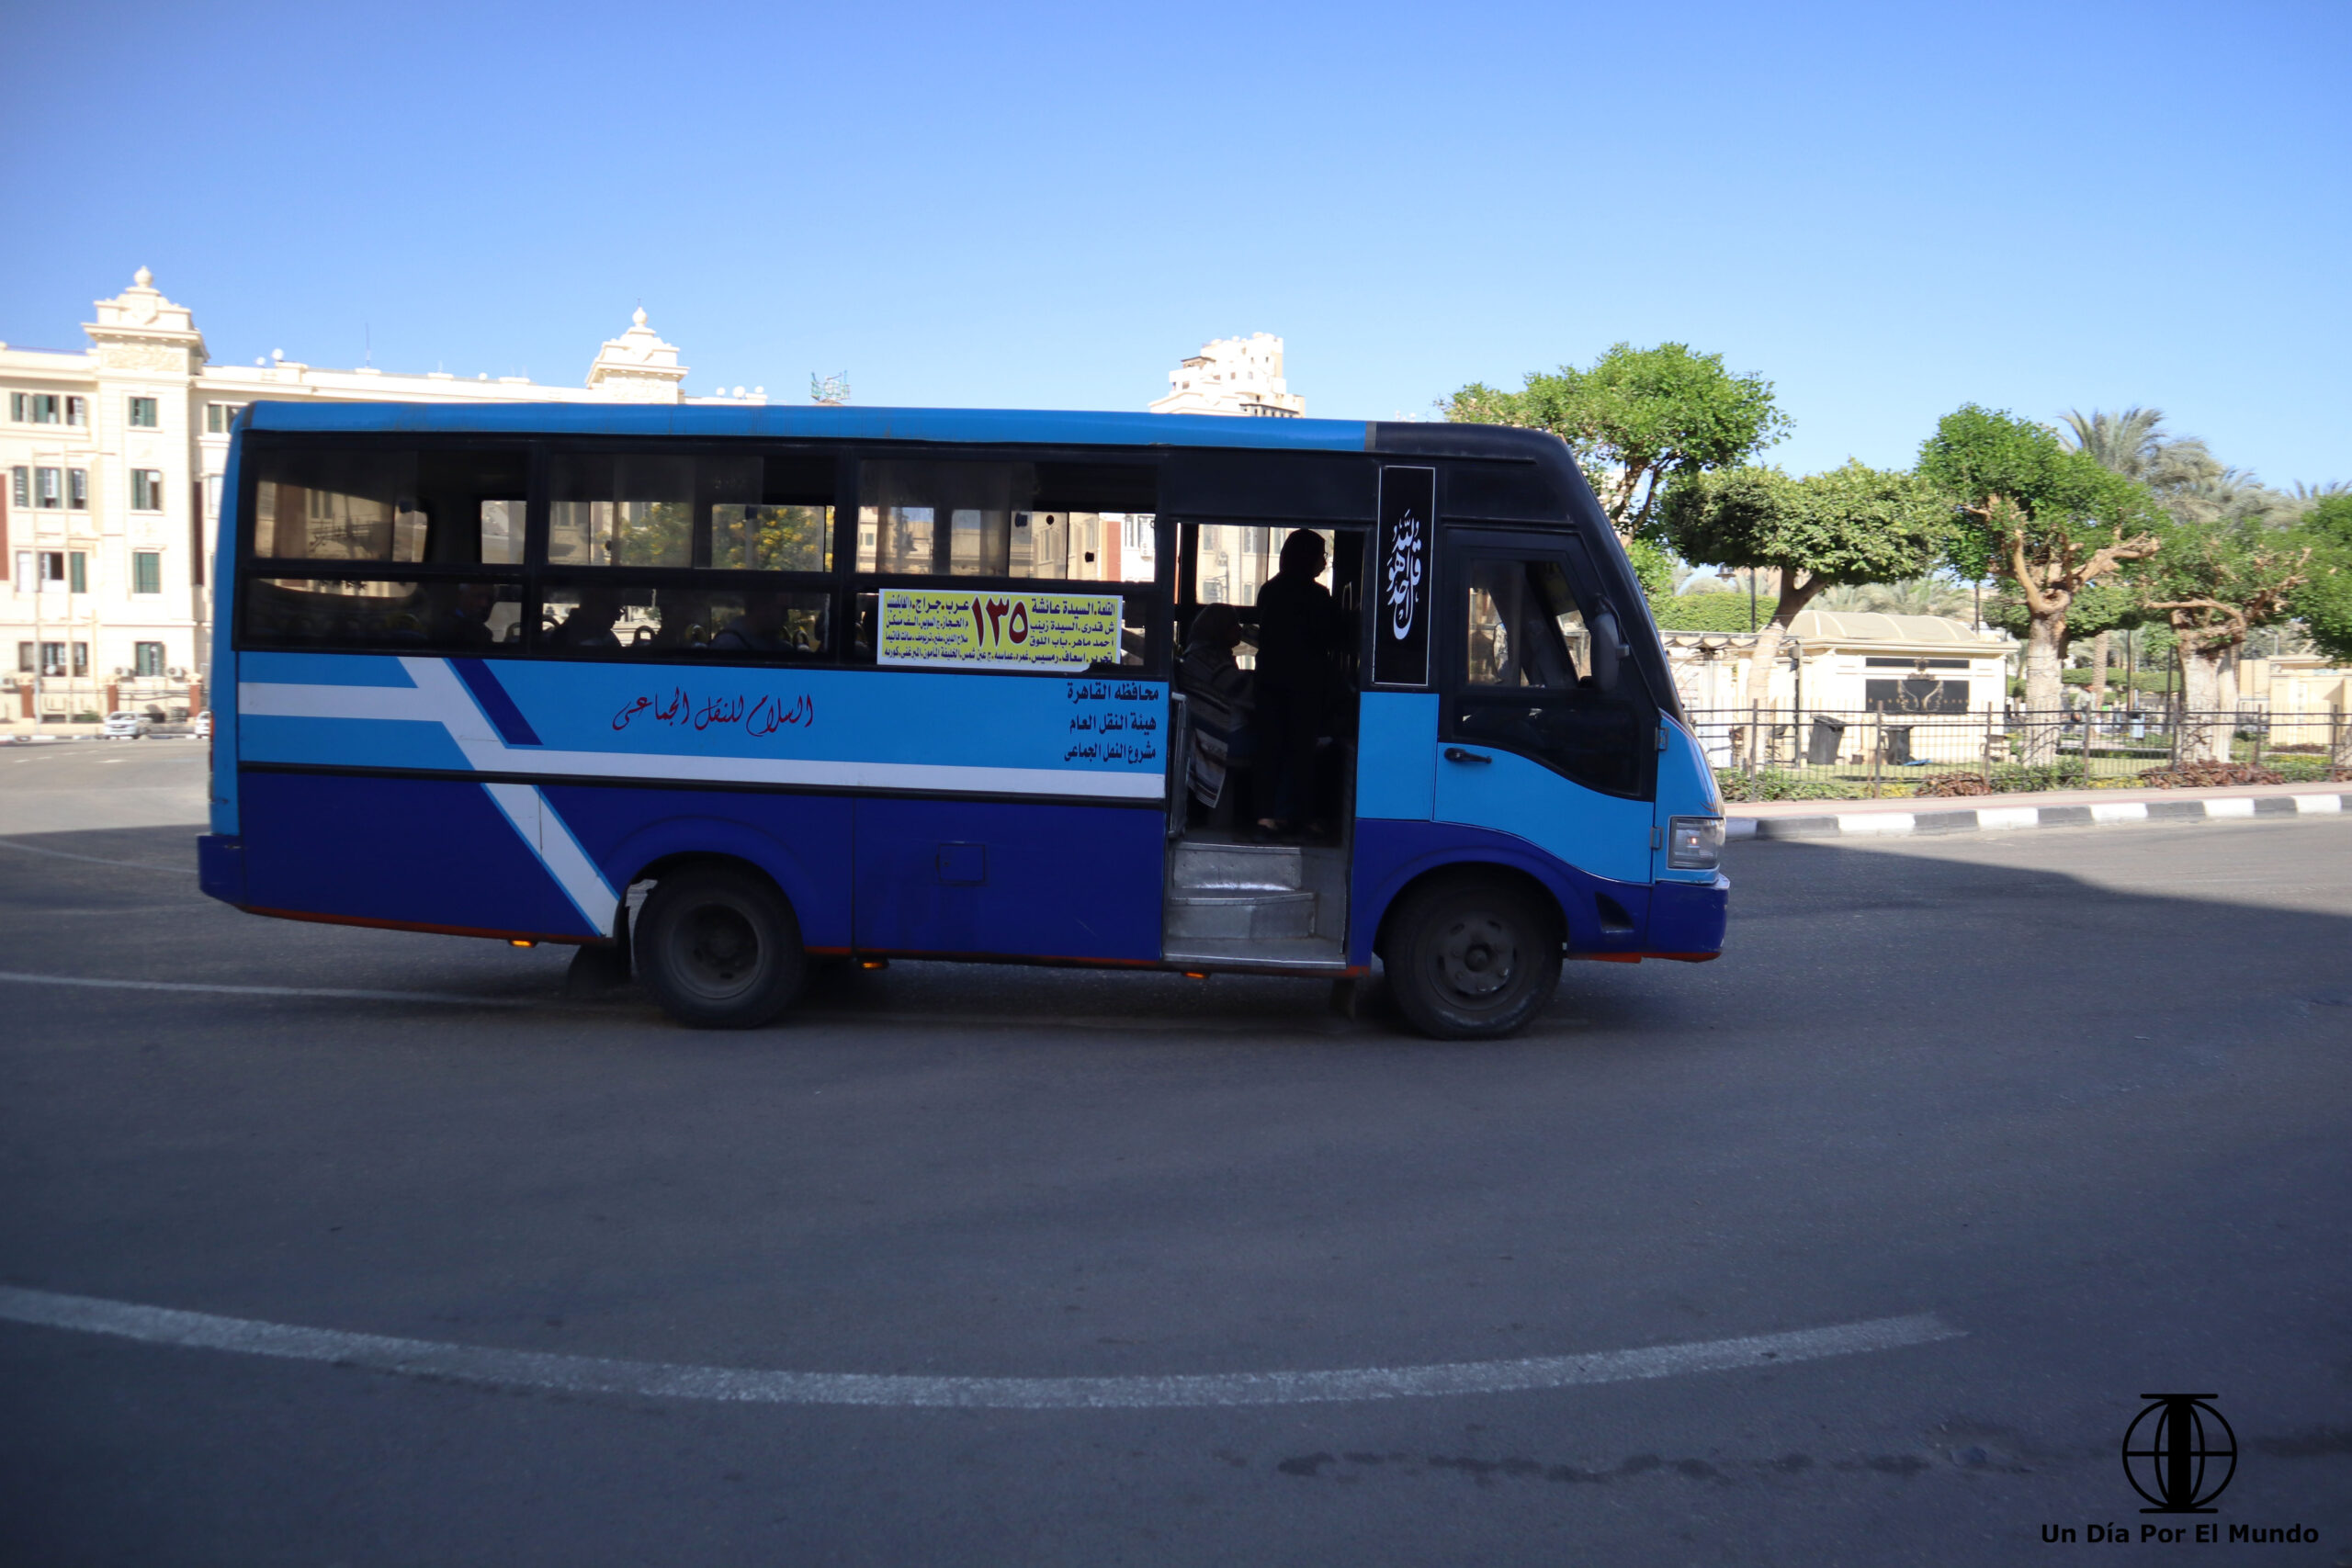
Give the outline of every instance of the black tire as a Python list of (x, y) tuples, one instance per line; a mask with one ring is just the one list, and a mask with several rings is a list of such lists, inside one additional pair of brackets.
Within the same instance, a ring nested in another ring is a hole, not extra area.
[(1526, 891), (1498, 879), (1455, 876), (1411, 892), (1391, 919), (1385, 953), (1388, 987), (1408, 1021), (1423, 1034), (1441, 1039), (1479, 1039), (1504, 1036), (1522, 1028), (1550, 999), (1559, 978), (1562, 940), (1557, 916)]
[(798, 923), (789, 903), (768, 880), (753, 872), (729, 867), (701, 865), (663, 876), (645, 900), (635, 931), (635, 963), (644, 983), (670, 1016), (689, 1027), (752, 1029), (771, 1021), (798, 996), (805, 979), (806, 962)]

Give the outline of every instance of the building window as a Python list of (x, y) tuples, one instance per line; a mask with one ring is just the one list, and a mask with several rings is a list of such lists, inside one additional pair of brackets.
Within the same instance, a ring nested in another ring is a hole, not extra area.
[(62, 677), (65, 673), (65, 645), (62, 642), (44, 641), (40, 646), (40, 674), (46, 677)]
[(12, 392), (10, 396), (11, 419), (18, 423), (55, 424), (62, 422), (64, 400), (60, 395)]
[(141, 641), (135, 644), (135, 674), (141, 677), (159, 677), (164, 675), (164, 644), (155, 641)]
[(63, 583), (65, 574), (64, 551), (44, 550), (36, 553), (40, 584), (44, 588)]
[(231, 432), (238, 416), (245, 404), (214, 402), (207, 405), (207, 431), (210, 434), (227, 434)]
[(88, 590), (87, 556), (85, 552), (74, 551), (69, 555), (69, 592), (73, 593), (86, 593)]
[(70, 396), (65, 399), (66, 424), (73, 426), (87, 426), (87, 400), (78, 396)]
[(74, 468), (67, 470), (67, 507), (71, 510), (87, 510), (89, 496), (88, 473), (86, 469)]
[(209, 475), (204, 479), (204, 513), (206, 517), (217, 521), (220, 516), (224, 477), (220, 475)]
[(23, 673), (32, 673), (35, 668), (34, 660), (35, 644), (30, 641), (20, 641), (17, 645), (17, 671)]
[(85, 642), (77, 641), (72, 644), (72, 674), (76, 677), (85, 677), (90, 673), (89, 645)]
[(161, 553), (156, 551), (137, 551), (132, 554), (133, 580), (132, 590), (134, 593), (149, 594), (162, 592)]
[(28, 506), (30, 502), (30, 471), (28, 467), (18, 466), (12, 468), (12, 504), (20, 508)]
[(53, 468), (39, 468), (34, 470), (34, 505), (40, 509), (58, 509), (62, 505), (62, 471)]
[(151, 397), (133, 397), (129, 400), (129, 423), (133, 428), (159, 428), (159, 400)]
[(130, 471), (131, 486), (131, 508), (136, 511), (161, 511), (164, 507), (163, 476), (158, 470), (134, 469)]

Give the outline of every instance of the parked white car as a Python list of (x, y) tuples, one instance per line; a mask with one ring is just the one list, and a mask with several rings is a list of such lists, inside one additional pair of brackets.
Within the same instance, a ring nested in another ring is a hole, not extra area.
[(137, 739), (146, 738), (149, 728), (148, 722), (142, 716), (128, 711), (119, 711), (107, 716), (102, 724), (101, 738), (107, 739)]
[(196, 715), (192, 722), (191, 738), (198, 740), (209, 739), (212, 731), (212, 716), (209, 710), (203, 710)]

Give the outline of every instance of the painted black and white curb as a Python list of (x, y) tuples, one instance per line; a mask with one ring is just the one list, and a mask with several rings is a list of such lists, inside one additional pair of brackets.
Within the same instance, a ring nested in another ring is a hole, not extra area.
[(2133, 800), (2048, 806), (2009, 806), (1946, 808), (1939, 807), (1912, 811), (1880, 810), (1763, 818), (1731, 816), (1725, 823), (1728, 838), (1782, 839), (1962, 833), (2045, 828), (2076, 828), (2139, 823), (2352, 814), (2352, 792)]

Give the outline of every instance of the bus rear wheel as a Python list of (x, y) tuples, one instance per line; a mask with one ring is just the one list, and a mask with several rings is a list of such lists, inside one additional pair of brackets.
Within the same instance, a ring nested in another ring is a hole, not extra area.
[(646, 899), (635, 930), (636, 959), (643, 982), (672, 1018), (695, 1028), (753, 1028), (771, 1021), (797, 998), (803, 983), (807, 964), (797, 919), (787, 900), (761, 875), (731, 867), (700, 866), (663, 876)]
[(1420, 1032), (1440, 1039), (1491, 1038), (1507, 1035), (1524, 1026), (1549, 1000), (1558, 982), (1562, 943), (1556, 921), (1529, 893), (1500, 880), (1453, 878), (1416, 890), (1396, 915), (1385, 948), (1386, 974), (1390, 988), (1404, 1017)]

